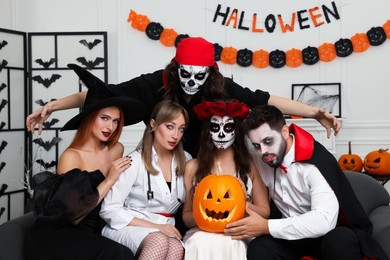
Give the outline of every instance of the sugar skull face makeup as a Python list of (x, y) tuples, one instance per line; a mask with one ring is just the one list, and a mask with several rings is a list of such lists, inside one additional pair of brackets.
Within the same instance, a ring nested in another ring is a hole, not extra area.
[(201, 88), (207, 79), (209, 75), (209, 67), (207, 66), (200, 66), (184, 65), (180, 65), (179, 69), (178, 70), (180, 81), (181, 86), (184, 92), (188, 95), (193, 95), (197, 93)]
[(235, 139), (235, 125), (234, 121), (231, 117), (227, 116), (222, 117), (215, 115), (213, 115), (210, 120), (210, 134), (212, 138), (214, 145), (219, 149), (226, 149), (232, 145)]

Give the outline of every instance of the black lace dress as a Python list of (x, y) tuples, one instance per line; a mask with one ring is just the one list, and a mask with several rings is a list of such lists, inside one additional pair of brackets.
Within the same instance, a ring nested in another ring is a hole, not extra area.
[(96, 205), (99, 196), (97, 187), (105, 178), (99, 170), (92, 172), (82, 171), (78, 169), (74, 169), (63, 175), (53, 174), (48, 172), (36, 174), (33, 179), (34, 196), (33, 200), (34, 212), (37, 216), (37, 220), (26, 236), (24, 252), (26, 259), (37, 260), (55, 259), (56, 260), (64, 259), (68, 260), (107, 259), (116, 260), (135, 259), (130, 249), (112, 240), (100, 235), (100, 232), (104, 224), (99, 216), (100, 204)]

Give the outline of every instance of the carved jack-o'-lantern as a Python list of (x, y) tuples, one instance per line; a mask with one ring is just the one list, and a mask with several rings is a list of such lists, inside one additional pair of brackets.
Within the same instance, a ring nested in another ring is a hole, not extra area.
[(227, 224), (238, 220), (244, 217), (245, 211), (245, 195), (241, 185), (237, 178), (231, 175), (219, 175), (211, 174), (202, 179), (195, 189), (193, 204), (193, 211), (194, 219), (199, 228), (205, 231), (212, 232), (223, 232)]
[(223, 48), (222, 46), (217, 43), (214, 43), (214, 59), (215, 61), (219, 61), (221, 59), (221, 55)]
[(347, 38), (343, 39), (341, 39), (335, 42), (336, 53), (338, 57), (346, 57), (353, 53), (353, 46), (351, 40)]
[(161, 34), (164, 29), (162, 25), (160, 23), (152, 22), (151, 23), (150, 22), (146, 28), (146, 34), (150, 39), (155, 40), (159, 40)]
[(387, 20), (386, 23), (382, 24), (384, 25), (382, 26), (386, 34), (386, 37), (389, 38), (390, 38), (390, 20)]
[(271, 51), (269, 55), (269, 62), (270, 66), (274, 67), (275, 68), (282, 68), (286, 63), (286, 55), (284, 51), (280, 50), (276, 49), (278, 50)]
[(169, 47), (174, 46), (176, 38), (178, 35), (178, 34), (175, 30), (171, 29), (164, 29), (161, 33), (160, 38), (160, 42), (165, 46)]
[(237, 49), (236, 49), (233, 47), (224, 47), (221, 53), (221, 61), (227, 64), (234, 64), (236, 62), (237, 58)]
[(369, 41), (372, 46), (378, 46), (382, 44), (386, 39), (386, 34), (383, 28), (378, 26), (379, 27), (373, 27), (369, 30), (367, 32), (367, 36)]
[(257, 67), (258, 68), (264, 68), (268, 66), (269, 64), (269, 53), (266, 51), (262, 49), (258, 50), (256, 50), (253, 54), (252, 62), (253, 66)]
[(288, 50), (286, 53), (286, 65), (290, 67), (296, 67), (300, 66), (303, 62), (302, 58), (302, 54), (301, 50), (293, 48), (293, 49)]
[(367, 154), (364, 160), (364, 169), (366, 173), (379, 175), (390, 174), (390, 154), (387, 149), (380, 149), (376, 151), (373, 151)]
[(319, 55), (318, 50), (316, 47), (308, 46), (302, 50), (302, 53), (303, 63), (307, 65), (312, 65), (318, 62), (319, 60)]
[(324, 43), (318, 47), (319, 55), (320, 60), (326, 62), (332, 61), (332, 60), (336, 58), (336, 50), (334, 44), (330, 43)]
[(240, 49), (237, 54), (237, 64), (241, 66), (246, 67), (250, 66), (252, 63), (252, 59), (253, 53), (252, 51), (245, 48), (246, 49)]
[(343, 171), (348, 171), (361, 172), (363, 168), (363, 162), (361, 158), (356, 154), (352, 154), (351, 147), (351, 142), (349, 142), (348, 145), (348, 154), (345, 154), (341, 155), (338, 161), (338, 163), (340, 167)]
[(351, 37), (351, 41), (353, 45), (353, 48), (355, 52), (363, 52), (369, 48), (370, 46), (370, 44), (367, 35), (364, 33), (356, 33), (355, 35)]

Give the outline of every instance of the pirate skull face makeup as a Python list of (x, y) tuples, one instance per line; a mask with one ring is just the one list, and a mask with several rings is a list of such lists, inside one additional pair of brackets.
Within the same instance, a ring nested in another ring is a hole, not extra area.
[(180, 83), (183, 90), (187, 95), (193, 95), (197, 93), (201, 88), (207, 79), (209, 75), (209, 67), (207, 66), (202, 66), (182, 65), (180, 64), (178, 71), (180, 80)]
[(210, 134), (214, 144), (218, 149), (226, 149), (232, 145), (235, 139), (235, 125), (234, 121), (231, 117), (227, 116), (222, 117), (215, 115), (213, 115), (210, 120)]

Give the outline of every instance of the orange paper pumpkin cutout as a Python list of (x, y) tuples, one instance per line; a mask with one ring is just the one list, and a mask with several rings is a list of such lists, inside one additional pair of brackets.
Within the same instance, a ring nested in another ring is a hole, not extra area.
[(302, 51), (298, 49), (293, 48), (293, 49), (288, 50), (286, 53), (286, 65), (290, 67), (296, 67), (300, 66), (303, 62), (302, 57)]
[(175, 41), (178, 35), (178, 34), (175, 30), (171, 29), (163, 29), (160, 36), (160, 41), (164, 46), (171, 47), (175, 45)]
[(363, 52), (369, 48), (370, 46), (369, 40), (366, 34), (364, 33), (356, 33), (355, 35), (351, 37), (351, 41), (353, 45), (353, 50), (356, 52)]
[(268, 66), (269, 64), (269, 53), (266, 51), (262, 49), (254, 51), (252, 59), (252, 65), (258, 68), (264, 68)]
[(130, 25), (134, 28), (140, 31), (145, 32), (146, 28), (150, 22), (149, 18), (147, 16), (138, 14), (132, 10), (129, 12), (128, 22), (132, 24)]
[(387, 20), (386, 23), (382, 24), (384, 25), (382, 26), (386, 34), (386, 37), (389, 38), (390, 38), (390, 20)]
[(228, 64), (234, 64), (236, 62), (238, 50), (233, 47), (224, 47), (222, 50), (220, 60), (225, 63)]
[(246, 204), (244, 191), (240, 183), (237, 178), (231, 175), (219, 175), (211, 174), (202, 179), (195, 189), (193, 204), (193, 211), (194, 219), (199, 228), (205, 231), (212, 232), (218, 232), (222, 233), (228, 223), (236, 221), (243, 218), (245, 213), (245, 206)]
[(331, 61), (336, 58), (336, 49), (333, 43), (324, 43), (318, 47), (319, 57), (321, 61), (327, 62)]

